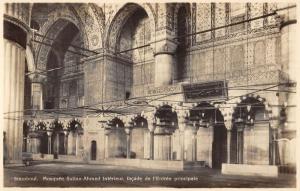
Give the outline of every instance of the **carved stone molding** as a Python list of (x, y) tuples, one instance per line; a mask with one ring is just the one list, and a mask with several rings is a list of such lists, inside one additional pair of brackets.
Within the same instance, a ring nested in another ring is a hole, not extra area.
[(176, 50), (178, 44), (174, 41), (169, 39), (162, 39), (164, 40), (159, 40), (155, 42), (151, 43), (151, 47), (153, 51), (154, 55), (163, 54), (174, 54)]
[(37, 71), (34, 72), (29, 74), (28, 76), (30, 79), (32, 83), (45, 83), (47, 78), (47, 76), (42, 74)]

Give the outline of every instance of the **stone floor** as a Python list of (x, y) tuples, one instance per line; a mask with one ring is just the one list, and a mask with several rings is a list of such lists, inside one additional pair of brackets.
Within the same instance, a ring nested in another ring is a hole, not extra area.
[(271, 188), (295, 188), (296, 184), (296, 174), (282, 174), (277, 178), (269, 178), (226, 175), (222, 175), (219, 170), (205, 168), (198, 170), (172, 171), (160, 170), (139, 169), (131, 167), (95, 165), (54, 162), (35, 162), (32, 166), (22, 167), (10, 167), (4, 169), (4, 186), (7, 187), (165, 187), (188, 188), (220, 188), (224, 187), (257, 188), (263, 188), (267, 187)]

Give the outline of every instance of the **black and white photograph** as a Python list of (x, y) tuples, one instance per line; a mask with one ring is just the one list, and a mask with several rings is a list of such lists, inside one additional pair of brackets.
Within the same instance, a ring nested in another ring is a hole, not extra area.
[(299, 54), (297, 50), (299, 35), (297, 20), (299, 9), (296, 1), (234, 1), (176, 1), (172, 2), (140, 1), (79, 1), (37, 2), (29, 1), (9, 1), (1, 3), (3, 36), (1, 47), (1, 100), (2, 160), (3, 188), (87, 188), (288, 188), (297, 189), (297, 128), (299, 113), (298, 105), (299, 99), (297, 79), (300, 75)]

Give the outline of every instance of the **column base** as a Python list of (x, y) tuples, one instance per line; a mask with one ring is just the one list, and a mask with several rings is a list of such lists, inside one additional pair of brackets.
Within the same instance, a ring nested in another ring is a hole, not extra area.
[(22, 162), (24, 161), (18, 160), (13, 160), (15, 161), (10, 161), (5, 163), (4, 166), (4, 168), (9, 167), (17, 167), (24, 166), (26, 165)]

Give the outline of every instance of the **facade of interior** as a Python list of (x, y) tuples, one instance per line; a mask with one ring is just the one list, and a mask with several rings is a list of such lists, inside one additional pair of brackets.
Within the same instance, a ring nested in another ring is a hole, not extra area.
[(281, 3), (137, 3), (112, 4), (76, 3), (72, 4), (54, 3), (46, 4), (6, 3), (5, 7), (4, 22), (5, 88), (4, 97), (5, 101), (4, 138), (4, 155), (6, 164), (21, 163), (23, 152), (31, 152), (39, 160), (57, 160), (99, 163), (116, 159), (158, 161), (183, 161), (208, 167), (220, 169), (224, 163), (237, 164), (296, 167), (296, 127), (295, 122), (296, 96), (295, 69), (296, 9), (293, 4)]

